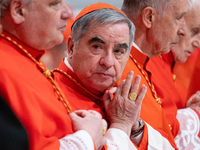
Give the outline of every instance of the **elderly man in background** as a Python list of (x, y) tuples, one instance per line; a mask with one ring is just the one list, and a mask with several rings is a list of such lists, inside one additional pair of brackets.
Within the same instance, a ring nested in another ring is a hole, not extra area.
[[(147, 124), (144, 125), (141, 119), (139, 119), (142, 99), (143, 99), (146, 92), (146, 88), (143, 84), (138, 92), (140, 81), (140, 77), (136, 76), (132, 86), (133, 75), (133, 71), (130, 71), (126, 76), (126, 80), (123, 81), (116, 90), (112, 87), (120, 78), (129, 56), (132, 45), (134, 32), (132, 22), (125, 16), (123, 12), (116, 8), (107, 4), (101, 3), (96, 3), (98, 4), (89, 5), (78, 14), (72, 27), (71, 35), (68, 39), (68, 56), (64, 58), (59, 67), (59, 68), (54, 69), (54, 78), (68, 98), (68, 106), (70, 106), (71, 110), (86, 109), (86, 110), (91, 109), (100, 112), (104, 117), (108, 119), (109, 124), (109, 128), (106, 134), (108, 148), (119, 149), (151, 149), (152, 147), (160, 149), (174, 149), (173, 147), (167, 139)], [(155, 140), (161, 144), (157, 147), (156, 143), (152, 142)], [(116, 142), (112, 142), (113, 138)], [(134, 145), (132, 144), (131, 140), (133, 141)]]
[[(70, 113), (72, 112), (64, 107), (62, 103), (65, 99), (59, 87), (50, 75), (50, 73), (40, 60), (41, 56), (45, 53), (43, 49), (48, 49), (62, 42), (63, 40), (63, 33), (66, 28), (66, 19), (70, 18), (73, 12), (63, 0), (58, 1), (54, 0), (50, 1), (48, 0), (0, 0), (1, 19), (1, 23), (3, 27), (3, 31), (0, 35), (0, 57), (1, 61), (0, 66), (1, 75), (0, 82), (0, 96), (9, 106), (23, 125), (28, 134), (29, 144), (29, 149), (34, 150), (39, 150), (62, 149), (63, 144), (68, 149), (94, 149), (94, 142), (97, 147), (102, 147), (106, 142), (104, 137), (102, 128), (106, 127), (106, 122), (99, 113), (92, 111), (81, 111)], [(69, 135), (68, 128), (71, 128), (71, 118), (76, 127), (77, 132)], [(65, 137), (66, 140), (61, 142), (59, 140)], [(12, 137), (9, 138), (10, 144), (12, 144)]]
[(135, 38), (130, 55), (128, 62), (122, 76), (121, 80), (123, 80), (128, 72), (133, 69), (135, 73), (141, 76), (141, 84), (145, 84), (148, 88), (147, 93), (143, 101), (141, 109), (141, 118), (157, 130), (165, 132), (168, 136), (169, 140), (174, 143), (174, 138), (180, 129), (173, 126), (169, 123), (163, 110), (161, 106), (162, 100), (158, 97), (156, 92), (154, 86), (151, 81), (151, 74), (146, 67), (150, 58), (160, 55), (161, 53), (165, 53), (169, 52), (172, 47), (178, 42), (178, 36), (183, 34), (181, 28), (184, 23), (183, 17), (187, 11), (187, 0), (149, 0), (124, 0), (122, 7), (122, 11), (126, 14), (129, 19), (135, 24), (136, 28)]
[(200, 12), (199, 8), (200, 4), (200, 0), (189, 0), (189, 6), (188, 11), (184, 18), (186, 24), (183, 28), (184, 32), (184, 36), (180, 36), (179, 43), (172, 47), (170, 52), (157, 57), (151, 58), (148, 64), (147, 69), (151, 72), (152, 76), (152, 82), (154, 85), (158, 95), (162, 100), (162, 107), (165, 112), (167, 117), (170, 124), (174, 124), (177, 120), (180, 125), (180, 130), (176, 138), (176, 145), (181, 149), (193, 149), (196, 147), (200, 147), (200, 136), (198, 136), (200, 131), (199, 129), (200, 125), (199, 123), (200, 105), (200, 92), (198, 91), (193, 95), (186, 101), (180, 98), (182, 93), (178, 92), (177, 86), (176, 79), (173, 73), (174, 65), (179, 62), (180, 63), (184, 63), (190, 55), (194, 50), (196, 48), (200, 48), (200, 17), (199, 19)]

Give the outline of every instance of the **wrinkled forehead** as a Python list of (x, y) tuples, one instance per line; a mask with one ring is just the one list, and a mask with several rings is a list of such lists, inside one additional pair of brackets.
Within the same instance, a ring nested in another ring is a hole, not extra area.
[(168, 15), (168, 17), (176, 19), (178, 21), (179, 19), (180, 21), (182, 17), (186, 14), (187, 14), (188, 8), (188, 0), (170, 0), (168, 4), (165, 5), (167, 6), (165, 6), (163, 15), (166, 15), (164, 16)]
[(166, 6), (170, 9), (174, 9), (174, 11), (187, 12), (188, 8), (188, 0), (170, 0), (168, 4)]
[(200, 28), (200, 16), (199, 18), (200, 14), (200, 10), (198, 5), (195, 5), (195, 6), (188, 10), (187, 14), (184, 16), (185, 21), (187, 25), (190, 25), (194, 27), (192, 28), (197, 27), (195, 28)]

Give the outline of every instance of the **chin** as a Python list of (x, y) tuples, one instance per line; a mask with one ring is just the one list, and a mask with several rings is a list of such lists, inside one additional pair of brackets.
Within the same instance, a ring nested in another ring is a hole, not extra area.
[(168, 49), (165, 49), (165, 51), (162, 51), (162, 54), (166, 54), (170, 52), (170, 51), (169, 47)]
[(185, 58), (185, 59), (181, 61), (181, 63), (185, 63), (186, 62), (188, 58)]
[(183, 58), (185, 59), (176, 59), (176, 62), (183, 63), (185, 63), (187, 60), (187, 58)]

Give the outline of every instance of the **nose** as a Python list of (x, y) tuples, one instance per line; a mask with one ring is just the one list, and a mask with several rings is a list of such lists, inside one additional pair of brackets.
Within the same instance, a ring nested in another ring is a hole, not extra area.
[(185, 19), (181, 19), (180, 22), (179, 27), (177, 32), (178, 36), (185, 36), (187, 28), (186, 25)]
[(180, 36), (185, 36), (186, 33), (184, 28), (182, 27), (180, 28), (179, 28), (177, 33), (179, 37)]
[(114, 56), (110, 51), (109, 53), (105, 53), (100, 60), (100, 65), (103, 65), (108, 68), (112, 67), (114, 64)]
[(69, 19), (73, 18), (73, 10), (72, 9), (67, 3), (63, 2), (63, 8), (61, 16), (61, 18), (67, 20), (65, 19)]

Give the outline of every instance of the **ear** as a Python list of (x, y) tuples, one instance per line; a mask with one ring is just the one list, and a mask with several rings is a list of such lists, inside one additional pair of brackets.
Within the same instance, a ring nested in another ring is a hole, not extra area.
[(142, 14), (142, 21), (146, 28), (151, 28), (155, 20), (155, 17), (156, 13), (154, 9), (155, 8), (149, 7), (147, 7), (143, 9)]
[(24, 9), (23, 5), (24, 7), (22, 0), (13, 0), (10, 5), (10, 8), (11, 16), (13, 20), (16, 24), (21, 24), (24, 20)]
[(70, 36), (69, 36), (67, 41), (68, 53), (68, 58), (72, 58), (74, 46), (74, 41), (72, 37)]

